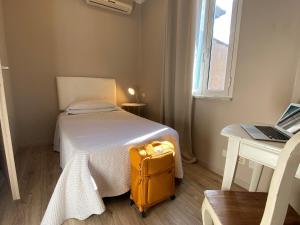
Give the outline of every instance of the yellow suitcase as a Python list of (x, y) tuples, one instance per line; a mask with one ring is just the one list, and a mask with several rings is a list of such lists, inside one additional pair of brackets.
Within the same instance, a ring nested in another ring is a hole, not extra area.
[(137, 147), (130, 148), (131, 174), (131, 196), (130, 194), (131, 204), (135, 203), (139, 210), (141, 216), (145, 218), (145, 210), (156, 204), (168, 199), (175, 200), (175, 175), (174, 166), (175, 168), (174, 157), (175, 153), (173, 144), (166, 141), (161, 142), (156, 141), (149, 144)]

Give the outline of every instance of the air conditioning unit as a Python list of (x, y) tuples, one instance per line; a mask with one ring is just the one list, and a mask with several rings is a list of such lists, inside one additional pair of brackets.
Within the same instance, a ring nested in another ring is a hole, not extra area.
[(133, 0), (86, 0), (86, 2), (90, 5), (91, 5), (107, 9), (122, 13), (128, 15), (130, 15), (133, 9)]

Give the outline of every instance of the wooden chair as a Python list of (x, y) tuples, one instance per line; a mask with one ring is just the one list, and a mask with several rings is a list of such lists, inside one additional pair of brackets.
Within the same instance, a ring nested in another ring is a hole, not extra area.
[(300, 225), (300, 217), (296, 212), (289, 204), (291, 188), (295, 174), (300, 162), (300, 132), (289, 140), (280, 154), (276, 168), (272, 178), (269, 193), (247, 192), (219, 191), (204, 191), (205, 197), (202, 207), (202, 215), (203, 225), (269, 225)]

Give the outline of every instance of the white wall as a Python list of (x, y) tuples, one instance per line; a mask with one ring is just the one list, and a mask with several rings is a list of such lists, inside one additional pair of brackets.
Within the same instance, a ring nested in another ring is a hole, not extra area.
[(49, 1), (31, 0), (4, 0), (4, 5), (6, 32), (12, 79), (12, 85), (16, 109), (16, 121), (18, 141), (21, 146), (44, 144), (51, 144), (58, 110), (55, 77), (59, 75), (74, 76), (87, 76), (110, 77), (116, 78), (118, 83), (118, 98), (119, 103), (127, 101), (127, 95), (123, 92), (136, 81), (138, 57), (139, 26), (140, 6), (136, 7), (133, 15), (127, 16), (87, 5), (84, 0), (53, 0)]

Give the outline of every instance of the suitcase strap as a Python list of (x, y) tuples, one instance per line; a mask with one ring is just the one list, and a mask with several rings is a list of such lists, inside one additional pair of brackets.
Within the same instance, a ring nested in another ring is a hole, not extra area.
[(173, 169), (176, 167), (173, 166), (169, 168), (158, 172), (147, 175), (143, 175), (142, 172), (142, 170), (139, 170), (140, 177), (150, 177), (157, 176), (161, 174), (168, 173), (166, 172), (170, 173), (175, 170)]

